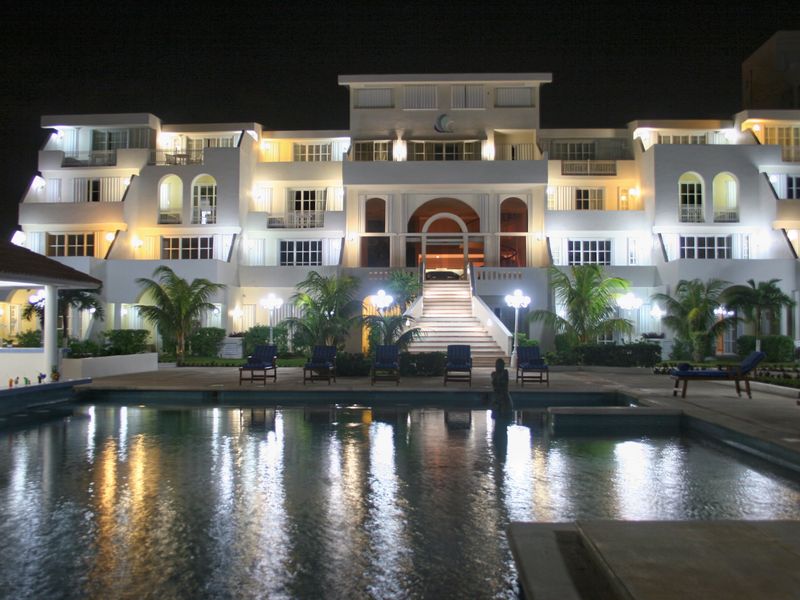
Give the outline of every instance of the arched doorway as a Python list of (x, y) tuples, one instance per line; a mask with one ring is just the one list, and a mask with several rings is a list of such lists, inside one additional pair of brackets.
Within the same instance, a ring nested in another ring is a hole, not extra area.
[(476, 211), (465, 202), (452, 198), (436, 198), (425, 203), (415, 210), (409, 220), (407, 230), (411, 235), (418, 232), (419, 236), (410, 235), (407, 239), (406, 250), (406, 260), (407, 266), (417, 267), (424, 261), (427, 271), (452, 271), (461, 274), (468, 261), (482, 267), (484, 261), (484, 243), (483, 236), (470, 234), (480, 234), (480, 218)]

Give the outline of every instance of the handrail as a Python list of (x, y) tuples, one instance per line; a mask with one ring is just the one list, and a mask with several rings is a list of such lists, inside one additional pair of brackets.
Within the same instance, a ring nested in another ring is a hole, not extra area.
[(474, 265), (472, 261), (468, 261), (466, 267), (468, 278), (470, 285), (470, 292), (472, 296), (476, 296), (476, 289), (475, 270)]

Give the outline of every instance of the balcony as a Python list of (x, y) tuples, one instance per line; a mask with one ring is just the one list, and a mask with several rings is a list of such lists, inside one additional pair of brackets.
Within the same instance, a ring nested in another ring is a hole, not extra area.
[(703, 207), (701, 206), (680, 206), (680, 222), (685, 223), (704, 223)]
[(108, 150), (104, 151), (88, 151), (64, 152), (61, 167), (84, 167), (107, 166), (115, 166), (117, 162), (117, 157), (116, 150)]
[(782, 160), (785, 162), (800, 162), (800, 146), (781, 146), (782, 156)]
[(304, 229), (323, 228), (325, 225), (325, 211), (315, 211), (307, 212), (294, 211), (283, 214), (271, 214), (267, 216), (267, 229)]
[(714, 210), (714, 223), (739, 223), (739, 215), (738, 210), (734, 209), (729, 209), (725, 210)]
[(562, 160), (561, 176), (615, 176), (617, 172), (616, 160)]
[(180, 211), (175, 212), (160, 212), (158, 222), (160, 224), (181, 224), (182, 220), (182, 216)]
[(202, 149), (194, 149), (192, 150), (155, 150), (151, 152), (149, 164), (154, 165), (188, 165), (203, 164), (204, 153)]
[(521, 143), (519, 144), (497, 144), (495, 147), (495, 160), (537, 160), (535, 144), (531, 143)]

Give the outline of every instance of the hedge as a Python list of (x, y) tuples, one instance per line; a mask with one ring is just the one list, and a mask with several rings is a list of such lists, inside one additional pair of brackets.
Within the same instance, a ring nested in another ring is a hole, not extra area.
[[(795, 350), (794, 343), (791, 337), (780, 335), (769, 335), (761, 337), (761, 350), (766, 353), (766, 362), (788, 362), (794, 360)], [(744, 357), (755, 350), (755, 337), (751, 335), (743, 335), (738, 338), (736, 343), (738, 356)]]
[(225, 329), (213, 327), (204, 327), (196, 330), (188, 338), (189, 355), (199, 357), (217, 356), (226, 334)]
[(641, 342), (626, 344), (596, 344), (582, 345), (569, 349), (547, 354), (547, 360), (552, 364), (569, 364), (593, 366), (640, 367), (652, 367), (661, 361), (661, 346), (655, 343)]
[(446, 364), (446, 354), (441, 352), (426, 352), (422, 353), (400, 353), (400, 373), (404, 376), (443, 376)]

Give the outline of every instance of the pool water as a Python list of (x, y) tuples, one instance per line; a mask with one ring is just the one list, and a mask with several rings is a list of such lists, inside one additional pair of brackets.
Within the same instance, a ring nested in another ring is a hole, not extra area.
[(0, 595), (11, 598), (491, 598), (516, 597), (516, 574), (505, 536), (505, 527), (512, 520), (563, 521), (578, 519), (800, 519), (800, 483), (791, 475), (703, 440), (674, 437), (647, 439), (548, 438), (533, 418), (520, 424), (493, 421), (487, 411), (318, 409), (165, 409), (100, 405), (80, 408), (73, 418), (0, 435)]

